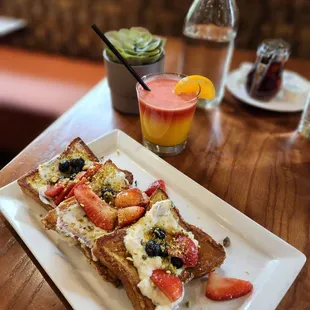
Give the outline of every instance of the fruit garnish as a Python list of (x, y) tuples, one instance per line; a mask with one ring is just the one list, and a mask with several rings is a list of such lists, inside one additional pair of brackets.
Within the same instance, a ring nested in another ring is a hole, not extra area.
[(177, 300), (182, 296), (183, 290), (183, 286), (181, 280), (176, 276), (171, 274), (167, 274), (165, 270), (157, 269), (159, 270), (154, 270), (151, 277), (150, 278), (155, 285), (168, 297), (171, 302), (175, 302)]
[(183, 262), (180, 258), (176, 257), (171, 257), (171, 264), (178, 269), (183, 267), (184, 263)]
[(200, 85), (200, 89), (199, 98), (211, 100), (215, 98), (216, 92), (213, 83), (207, 78), (203, 76), (197, 75), (192, 75), (190, 76), (184, 77), (183, 79), (179, 80), (175, 87), (174, 88), (174, 92), (179, 95), (184, 93), (188, 94), (189, 93), (196, 93), (199, 89)]
[(118, 212), (118, 225), (121, 227), (123, 227), (128, 225), (138, 220), (144, 214), (145, 210), (143, 207), (135, 206), (130, 206), (132, 207), (128, 207), (120, 209), (116, 212)]
[(111, 207), (97, 196), (87, 185), (83, 184), (74, 189), (74, 195), (80, 205), (88, 217), (96, 226), (105, 230), (112, 230), (115, 226), (116, 221), (117, 217), (117, 211)]
[(124, 190), (122, 191), (116, 196), (115, 201), (115, 207), (118, 208), (123, 208), (131, 206), (145, 206), (149, 201), (147, 195), (137, 188), (132, 188), (130, 189)]
[(59, 205), (67, 196), (75, 185), (76, 183), (73, 181), (69, 181), (67, 185), (63, 191), (55, 198), (54, 203), (57, 205)]
[(89, 178), (96, 174), (98, 170), (102, 167), (102, 164), (98, 163), (93, 163), (93, 165), (87, 169), (86, 173), (84, 177), (87, 178)]
[(158, 243), (154, 240), (150, 240), (146, 243), (145, 247), (145, 251), (149, 257), (163, 256), (162, 255), (162, 250), (160, 244)]
[(44, 194), (46, 195), (44, 196), (50, 197), (52, 198), (57, 196), (58, 195), (63, 191), (64, 187), (62, 184), (55, 184), (55, 185), (48, 187)]
[(67, 174), (71, 173), (72, 174), (80, 172), (83, 168), (85, 164), (85, 160), (83, 158), (79, 157), (80, 158), (73, 158), (69, 160), (64, 160), (60, 162), (58, 167), (60, 172)]
[(149, 186), (145, 192), (149, 197), (153, 194), (153, 192), (159, 188), (166, 192), (166, 188), (165, 184), (163, 180), (157, 180), (153, 182), (149, 185)]
[(251, 282), (239, 279), (233, 278), (226, 278), (219, 275), (213, 272), (208, 277), (205, 295), (210, 299), (216, 301), (221, 301), (234, 299), (245, 295), (251, 292), (253, 288), (253, 286)]
[(198, 261), (198, 249), (193, 240), (188, 237), (184, 235), (179, 234), (179, 235), (174, 236), (168, 249), (168, 252), (170, 256), (180, 258), (183, 262), (185, 266), (189, 267), (193, 267), (197, 265)]

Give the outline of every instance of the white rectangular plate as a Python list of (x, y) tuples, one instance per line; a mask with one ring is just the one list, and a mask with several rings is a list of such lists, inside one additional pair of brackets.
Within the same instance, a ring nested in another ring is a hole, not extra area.
[[(184, 301), (179, 309), (185, 309), (184, 302), (191, 301), (191, 309), (199, 310), (204, 309), (254, 309), (261, 310), (274, 309), (281, 300), (305, 263), (306, 258), (302, 253), (262, 227), (228, 204), (177, 170), (155, 155), (121, 131), (116, 130), (90, 143), (90, 147), (98, 157), (104, 156), (113, 160), (120, 168), (129, 170), (133, 173), (139, 188), (144, 189), (154, 180), (160, 178), (166, 181), (168, 194), (188, 222), (200, 227), (220, 243), (228, 235), (231, 240), (231, 246), (226, 249), (227, 258), (218, 272), (226, 276), (250, 280), (254, 285), (254, 291), (249, 295), (229, 302), (212, 302), (204, 296), (205, 279), (195, 280), (186, 286)], [(16, 181), (0, 189), (0, 207), (2, 212), (74, 309), (133, 309), (124, 290), (115, 288), (101, 279), (76, 248), (70, 247), (54, 232), (45, 231), (40, 222), (40, 215), (46, 212), (42, 207), (22, 193)]]

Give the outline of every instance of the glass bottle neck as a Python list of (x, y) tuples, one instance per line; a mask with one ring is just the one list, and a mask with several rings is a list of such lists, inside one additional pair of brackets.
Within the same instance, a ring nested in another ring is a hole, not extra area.
[(183, 34), (188, 37), (215, 40), (221, 42), (229, 41), (235, 38), (237, 32), (238, 10), (235, 0), (195, 0), (192, 4), (187, 14), (184, 25)]

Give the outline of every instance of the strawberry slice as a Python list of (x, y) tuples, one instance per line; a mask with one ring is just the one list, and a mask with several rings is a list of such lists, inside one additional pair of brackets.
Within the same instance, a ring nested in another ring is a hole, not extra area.
[(133, 206), (124, 208), (118, 210), (118, 224), (121, 228), (122, 227), (126, 226), (138, 220), (144, 214), (145, 210), (143, 207), (136, 206)]
[(44, 193), (45, 196), (53, 198), (60, 194), (63, 191), (64, 187), (62, 184), (56, 184), (52, 186), (49, 186), (47, 189)]
[(184, 235), (178, 234), (172, 239), (171, 245), (168, 249), (168, 252), (170, 256), (172, 256), (180, 258), (183, 262), (185, 266), (190, 267), (194, 267), (197, 265), (198, 261), (198, 249), (193, 240), (188, 237)]
[(88, 169), (85, 174), (84, 177), (87, 179), (91, 177), (96, 174), (98, 170), (102, 167), (102, 164), (98, 163), (93, 163), (93, 165), (89, 168)]
[(73, 187), (74, 187), (76, 183), (73, 181), (69, 181), (69, 182), (64, 190), (55, 198), (54, 202), (57, 206), (58, 205), (64, 200), (65, 200), (65, 199), (70, 192)]
[(74, 194), (75, 187), (76, 189), (79, 185), (84, 184), (88, 181), (85, 177), (81, 177), (83, 178), (77, 182), (79, 183), (76, 183), (69, 193), (66, 198), (72, 197)]
[(166, 188), (165, 184), (163, 180), (157, 180), (153, 182), (149, 185), (149, 186), (145, 192), (149, 197), (159, 188), (166, 192)]
[(82, 184), (85, 184), (88, 180), (90, 178), (102, 167), (102, 164), (96, 163), (95, 163), (86, 171), (82, 171), (77, 174), (74, 180), (76, 181), (74, 182), (78, 181), (74, 187), (73, 187), (69, 193), (66, 198), (72, 197), (74, 194), (74, 192), (75, 188)]
[(251, 292), (253, 288), (253, 286), (251, 282), (239, 279), (233, 278), (226, 278), (219, 275), (213, 272), (211, 272), (208, 278), (205, 295), (210, 299), (216, 301), (221, 301), (234, 299), (245, 295)]
[(85, 184), (82, 184), (76, 187), (74, 191), (74, 195), (88, 217), (96, 226), (105, 230), (110, 230), (114, 229), (117, 216), (117, 211), (111, 207), (102, 200)]
[(154, 270), (151, 277), (150, 278), (157, 287), (168, 297), (171, 302), (175, 302), (177, 300), (182, 296), (183, 292), (183, 286), (181, 280), (176, 276), (171, 274), (167, 274), (165, 270), (157, 269), (159, 270)]
[(140, 189), (136, 188), (133, 188), (125, 190), (122, 191), (116, 196), (115, 201), (115, 207), (118, 208), (123, 208), (133, 206), (145, 206), (149, 201), (149, 199), (146, 194), (141, 191)]

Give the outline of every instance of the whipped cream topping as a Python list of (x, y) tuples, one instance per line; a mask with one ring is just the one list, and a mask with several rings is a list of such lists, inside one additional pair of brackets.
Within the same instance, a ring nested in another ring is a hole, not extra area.
[[(56, 210), (58, 216), (57, 219), (56, 230), (70, 245), (75, 245), (77, 240), (89, 248), (92, 249), (96, 240), (103, 235), (107, 234), (107, 231), (100, 228), (96, 226), (89, 220), (84, 211), (77, 202), (68, 208), (57, 207)], [(94, 262), (98, 259), (92, 254)]]

